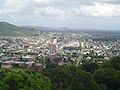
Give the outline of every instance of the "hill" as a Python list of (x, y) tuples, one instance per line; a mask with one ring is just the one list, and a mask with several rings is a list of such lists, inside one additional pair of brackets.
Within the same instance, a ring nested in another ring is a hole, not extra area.
[(36, 34), (37, 32), (38, 31), (33, 28), (29, 28), (21, 27), (5, 22), (0, 22), (0, 36), (31, 36)]

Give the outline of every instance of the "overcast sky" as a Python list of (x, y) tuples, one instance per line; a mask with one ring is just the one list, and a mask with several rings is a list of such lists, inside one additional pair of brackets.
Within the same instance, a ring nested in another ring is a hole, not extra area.
[(115, 30), (120, 30), (120, 0), (0, 0), (0, 21), (5, 21), (18, 25), (32, 25), (36, 26), (37, 25), (41, 26), (60, 27), (66, 27), (84, 29), (88, 29)]

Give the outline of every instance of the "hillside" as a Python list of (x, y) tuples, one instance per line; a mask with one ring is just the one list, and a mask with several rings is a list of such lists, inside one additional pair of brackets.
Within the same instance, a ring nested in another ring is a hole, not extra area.
[(10, 24), (11, 23), (4, 22), (0, 22), (0, 36), (31, 36), (36, 34), (37, 33), (37, 29), (36, 31), (34, 28), (32, 28), (18, 27), (18, 26)]

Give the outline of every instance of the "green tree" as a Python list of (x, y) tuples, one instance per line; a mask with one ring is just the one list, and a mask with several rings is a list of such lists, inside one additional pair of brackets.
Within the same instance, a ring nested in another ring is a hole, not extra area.
[(105, 69), (100, 69), (95, 72), (94, 75), (95, 81), (101, 85), (102, 84), (108, 85), (107, 86), (108, 90), (118, 90), (120, 87), (120, 71), (116, 71), (112, 69), (104, 68)]
[(23, 71), (17, 71), (19, 72), (15, 71), (10, 71), (12, 72), (8, 72), (4, 78), (1, 78), (0, 85), (0, 90), (51, 90), (51, 85), (50, 80), (46, 77), (40, 74), (41, 73), (29, 72), (30, 73)]
[(81, 65), (81, 69), (87, 72), (89, 72), (94, 73), (98, 68), (99, 67), (97, 63), (95, 62), (86, 61)]
[(74, 77), (73, 78), (71, 84), (72, 85), (71, 90), (100, 90), (99, 86), (94, 80), (91, 74), (87, 72), (82, 71), (78, 71)]
[(100, 87), (101, 90), (108, 90), (106, 84), (101, 84)]
[(111, 67), (115, 69), (115, 70), (119, 70), (120, 72), (120, 57), (113, 57), (111, 61), (110, 62)]
[[(50, 71), (52, 72), (49, 72), (50, 76), (49, 76), (51, 80), (52, 84), (52, 89), (55, 90), (100, 90), (99, 86), (94, 80), (92, 76), (89, 72), (85, 72), (81, 70), (79, 69), (81, 68), (74, 66), (64, 65), (62, 66), (58, 66), (54, 68), (51, 70)], [(46, 73), (48, 73), (47, 71)]]

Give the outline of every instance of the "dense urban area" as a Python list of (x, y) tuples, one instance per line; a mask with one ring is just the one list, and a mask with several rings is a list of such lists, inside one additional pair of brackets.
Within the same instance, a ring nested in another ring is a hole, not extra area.
[[(11, 68), (13, 64), (17, 65), (18, 67), (31, 68), (39, 68), (39, 70), (45, 68), (46, 64), (46, 60), (48, 59), (53, 63), (59, 65), (60, 65), (69, 64), (67, 65), (73, 64), (77, 66), (83, 63), (82, 62), (82, 61), (91, 60), (95, 61), (93, 62), (101, 63), (105, 60), (110, 60), (112, 57), (120, 55), (120, 43), (119, 38), (112, 36), (115, 34), (108, 34), (98, 33), (69, 33), (51, 32), (45, 32), (40, 35), (42, 36), (26, 37), (0, 37), (0, 57), (1, 67), (7, 68)], [(117, 37), (117, 32), (116, 35)]]
[(0, 86), (0, 90), (120, 90), (120, 37), (120, 33), (118, 32), (83, 32), (60, 32), (56, 31), (58, 32), (39, 32), (40, 34), (36, 36), (1, 36), (0, 39), (0, 68), (1, 66), (0, 75), (0, 80), (1, 78)]

